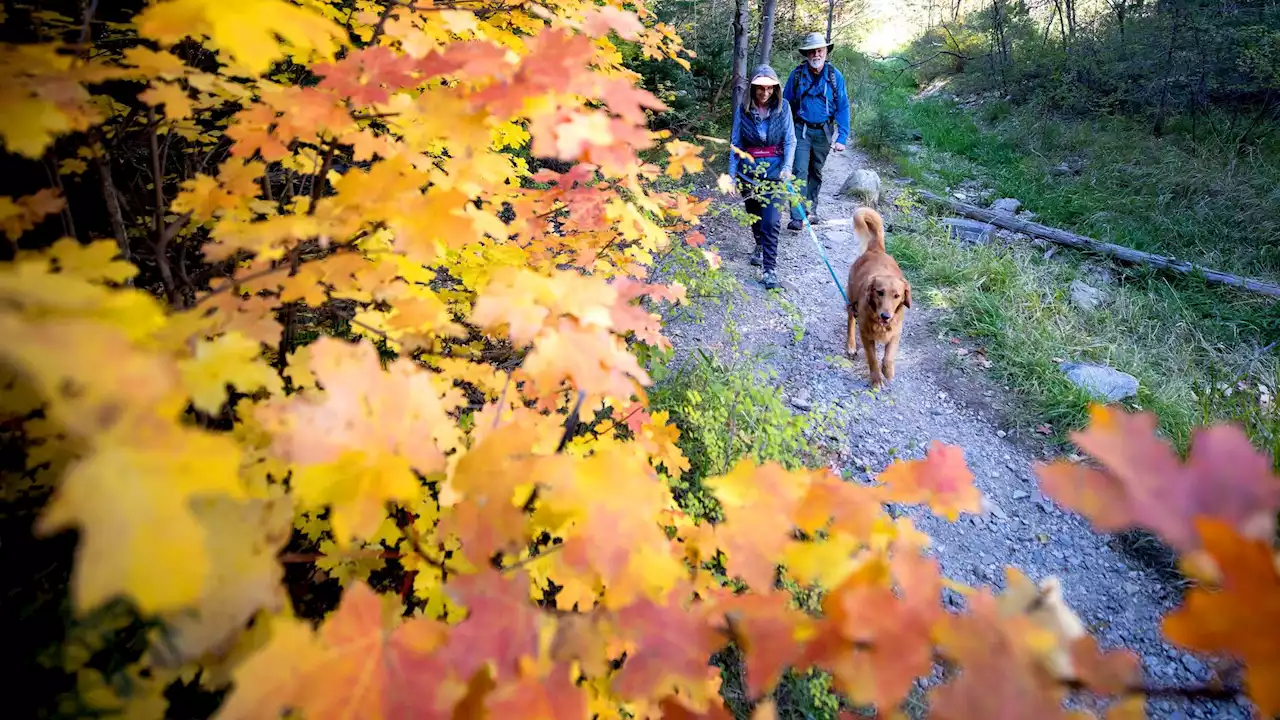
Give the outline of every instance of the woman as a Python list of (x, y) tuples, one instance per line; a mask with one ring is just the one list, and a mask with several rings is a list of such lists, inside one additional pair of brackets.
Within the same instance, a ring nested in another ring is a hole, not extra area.
[[(752, 73), (749, 92), (744, 99), (743, 105), (735, 110), (732, 129), (729, 174), (743, 193), (747, 212), (758, 217), (751, 227), (757, 245), (750, 264), (763, 267), (762, 281), (766, 288), (772, 290), (781, 287), (776, 270), (777, 247), (785, 196), (780, 190), (779, 183), (789, 180), (796, 146), (796, 136), (791, 113), (781, 99), (780, 84), (774, 70), (769, 65), (759, 65)], [(740, 150), (751, 157), (741, 159), (735, 149)], [(765, 188), (758, 185), (761, 179), (770, 181)]]

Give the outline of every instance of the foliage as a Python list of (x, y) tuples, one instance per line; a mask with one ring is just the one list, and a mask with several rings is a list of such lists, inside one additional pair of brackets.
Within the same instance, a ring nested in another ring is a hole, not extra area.
[[(5, 488), (39, 510), (34, 533), (55, 543), (77, 530), (68, 602), (74, 632), (93, 624), (91, 641), (63, 644), (54, 654), (78, 684), (67, 713), (162, 717), (184, 688), (210, 691), (171, 714), (225, 717), (581, 717), (724, 716), (710, 656), (731, 641), (744, 652), (753, 705), (787, 669), (825, 668), (852, 702), (893, 709), (940, 655), (964, 670), (931, 693), (930, 708), (943, 717), (1058, 717), (1068, 689), (1123, 696), (1127, 711), (1142, 701), (1136, 657), (1073, 634), (1065, 606), (1047, 620), (1034, 594), (971, 589), (964, 614), (943, 609), (940, 564), (921, 553), (927, 539), (883, 503), (925, 503), (948, 518), (980, 508), (961, 448), (934, 443), (924, 458), (893, 464), (874, 486), (846, 483), (829, 472), (743, 458), (702, 481), (722, 509), (722, 523), (694, 523), (676, 505), (661, 478), (690, 471), (669, 418), (646, 411), (649, 378), (629, 344), (667, 348), (658, 316), (635, 301), (683, 302), (683, 288), (645, 282), (655, 257), (698, 219), (700, 203), (652, 188), (655, 176), (699, 169), (698, 147), (670, 140), (665, 169), (636, 158), (660, 139), (645, 125), (663, 106), (620, 67), (616, 39), (680, 62), (675, 34), (643, 24), (645, 9), (577, 2), (463, 10), (400, 3), (160, 0), (122, 23), (39, 16), (35, 41), (0, 50), (7, 109), (0, 131), (7, 152), (49, 163), (51, 183), (0, 202), (14, 257), (0, 269), (5, 429), (25, 451), (25, 471)], [(1247, 690), (1265, 713), (1279, 712), (1275, 649), (1257, 641), (1276, 623), (1277, 569), (1253, 519), (1234, 511), (1245, 500), (1274, 504), (1275, 476), (1257, 471), (1171, 508), (1131, 501), (1125, 518), (1061, 492), (1101, 526), (1130, 522), (1179, 537), (1204, 579), (1222, 582), (1224, 593), (1196, 589), (1165, 626), (1171, 641), (1244, 658)], [(1109, 472), (1089, 485), (1119, 484), (1133, 498), (1170, 464), (1143, 421), (1100, 408), (1084, 445)], [(1261, 462), (1229, 429), (1212, 431), (1184, 470), (1187, 484), (1202, 487), (1229, 466)], [(796, 610), (777, 584), (785, 579), (824, 588), (820, 618)], [(710, 562), (750, 589), (738, 594), (714, 579)], [(532, 171), (523, 156), (564, 164)]]
[[(1275, 441), (1278, 417), (1270, 400), (1280, 368), (1274, 342), (1280, 341), (1280, 320), (1270, 299), (1133, 267), (1116, 266), (1063, 248), (1050, 249), (1022, 237), (978, 246), (947, 239), (945, 228), (905, 215), (890, 240), (895, 255), (924, 287), (921, 297), (944, 310), (943, 321), (952, 330), (984, 345), (994, 366), (988, 371), (1020, 397), (1019, 410), (1026, 427), (1048, 423), (1060, 434), (1085, 422), (1089, 396), (1064, 379), (1057, 365), (1064, 359), (1104, 363), (1134, 374), (1142, 382), (1134, 405), (1157, 412), (1163, 432), (1184, 448), (1195, 425), (1225, 420), (1241, 422), (1252, 440), (1280, 458)], [(880, 90), (876, 112), (897, 114), (922, 137), (910, 148), (902, 139), (886, 150), (902, 173), (939, 194), (974, 184), (993, 190), (995, 197), (1016, 197), (1045, 224), (1255, 277), (1276, 277), (1278, 256), (1270, 243), (1248, 240), (1280, 233), (1271, 190), (1280, 177), (1263, 159), (1232, 159), (1227, 149), (1170, 138), (1154, 141), (1143, 129), (1117, 117), (1104, 125), (1044, 115), (1034, 109), (989, 102), (970, 112), (941, 97), (910, 101), (911, 80), (885, 62), (873, 74)], [(1090, 312), (1070, 301), (1069, 286), (1077, 279), (1106, 291), (1109, 300)], [(1066, 158), (1085, 158), (1080, 176), (1054, 174), (1051, 169)], [(978, 123), (979, 112), (999, 119)]]
[(1028, 2), (1021, 0), (964, 0), (948, 4), (904, 51), (920, 83), (946, 77), (956, 90), (996, 91), (1001, 96), (1075, 114), (1108, 117), (1118, 115), (1140, 119), (1154, 135), (1185, 133), (1196, 139), (1220, 133), (1231, 156), (1240, 151), (1275, 152), (1275, 131), (1280, 125), (1280, 98), (1275, 69), (1280, 66), (1280, 12), (1272, 3), (1247, 1), (1228, 6), (1182, 0), (1154, 3), (1113, 0), (1103, 4), (1076, 1)]
[(807, 416), (793, 415), (775, 386), (776, 374), (752, 357), (743, 357), (731, 349), (727, 360), (699, 349), (656, 387), (650, 398), (653, 408), (669, 414), (680, 433), (679, 446), (689, 462), (689, 471), (671, 479), (672, 492), (681, 509), (695, 519), (721, 520), (720, 507), (704, 485), (703, 480), (725, 473), (744, 457), (756, 463), (777, 462), (790, 469), (797, 469), (814, 458), (807, 439), (814, 429), (814, 422)]

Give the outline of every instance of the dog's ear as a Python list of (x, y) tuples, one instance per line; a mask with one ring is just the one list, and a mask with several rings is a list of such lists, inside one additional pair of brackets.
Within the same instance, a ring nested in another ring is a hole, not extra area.
[(903, 299), (903, 303), (904, 307), (909, 308), (911, 307), (911, 287), (910, 283), (904, 280), (905, 287), (904, 292)]

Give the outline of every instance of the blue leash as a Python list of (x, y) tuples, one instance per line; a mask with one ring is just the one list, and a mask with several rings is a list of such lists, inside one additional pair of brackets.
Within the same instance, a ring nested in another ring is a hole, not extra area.
[[(799, 209), (805, 226), (824, 263), (829, 271), (847, 307), (848, 304), (848, 298), (846, 293), (831, 265), (828, 259), (824, 249), (810, 223), (804, 208), (804, 204), (800, 204)], [(786, 184), (789, 192), (796, 193), (789, 179)]]

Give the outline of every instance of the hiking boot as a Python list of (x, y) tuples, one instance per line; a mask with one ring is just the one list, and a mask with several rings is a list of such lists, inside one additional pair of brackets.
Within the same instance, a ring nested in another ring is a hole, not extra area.
[(762, 267), (763, 249), (761, 245), (757, 244), (750, 259), (750, 265), (757, 267)]
[(803, 223), (801, 220), (793, 219), (787, 224), (787, 229), (793, 231), (800, 231), (803, 227)]
[(766, 290), (774, 290), (782, 288), (782, 285), (778, 279), (775, 269), (763, 272), (762, 281)]

